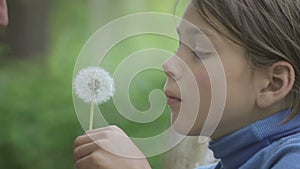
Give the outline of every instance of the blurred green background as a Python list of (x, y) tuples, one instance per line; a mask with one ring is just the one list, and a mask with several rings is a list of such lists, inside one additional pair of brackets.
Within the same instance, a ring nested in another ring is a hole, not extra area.
[[(133, 13), (151, 11), (173, 13), (175, 1), (146, 0), (24, 0), (8, 0), (10, 20), (10, 24), (7, 28), (0, 30), (0, 122), (1, 126), (0, 133), (0, 168), (11, 169), (67, 169), (74, 168), (72, 151), (74, 139), (83, 132), (75, 113), (72, 100), (72, 79), (74, 66), (80, 50), (88, 39), (98, 28), (119, 17)], [(161, 117), (152, 123), (144, 125), (133, 123), (121, 117), (115, 109), (111, 101), (101, 107), (106, 114), (111, 123), (119, 125), (131, 136), (141, 137), (155, 134), (162, 131), (168, 127), (169, 113), (167, 109)], [(163, 88), (165, 78), (164, 73), (150, 70), (140, 74), (132, 83), (130, 98), (138, 110), (146, 110), (149, 106), (148, 98), (150, 90)], [(112, 52), (117, 56), (124, 56), (142, 48), (161, 48), (175, 51), (178, 42), (166, 38), (147, 35), (149, 36), (131, 38), (118, 45)], [(152, 167), (158, 169), (163, 168), (163, 155), (149, 158)], [(184, 4), (179, 4), (177, 11), (178, 16), (184, 8)], [(114, 64), (119, 63), (122, 59), (116, 56)]]

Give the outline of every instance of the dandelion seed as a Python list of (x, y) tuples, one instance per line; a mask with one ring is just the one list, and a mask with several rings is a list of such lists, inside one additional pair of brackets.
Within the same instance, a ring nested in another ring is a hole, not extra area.
[(91, 104), (90, 113), (90, 120), (89, 129), (92, 129), (93, 123), (94, 104), (101, 104), (107, 101), (113, 96), (115, 88), (114, 87), (114, 82), (112, 78), (107, 71), (100, 67), (89, 67), (84, 69), (83, 69), (79, 72), (75, 78), (74, 83), (73, 82), (75, 92), (79, 98), (83, 100), (84, 102), (89, 103)]

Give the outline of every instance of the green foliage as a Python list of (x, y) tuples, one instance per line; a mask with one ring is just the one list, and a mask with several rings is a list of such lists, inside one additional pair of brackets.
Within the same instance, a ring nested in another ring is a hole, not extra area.
[[(69, 92), (64, 92), (62, 84), (58, 79), (52, 76), (40, 65), (36, 63), (14, 63), (4, 68), (0, 78), (3, 83), (1, 83), (1, 107), (0, 105), (2, 130), (0, 136), (1, 154), (1, 168), (39, 168), (43, 169), (58, 168), (71, 168), (71, 163), (72, 151), (72, 141), (81, 131), (76, 119), (72, 105), (72, 101)], [(57, 167), (58, 163), (62, 167)]]
[[(52, 4), (49, 22), (49, 28), (51, 44), (50, 51), (46, 56), (40, 56), (47, 59), (33, 60), (12, 60), (0, 63), (0, 120), (2, 128), (0, 131), (0, 168), (11, 169), (60, 169), (73, 168), (73, 142), (75, 138), (83, 132), (75, 113), (72, 100), (72, 79), (74, 66), (78, 55), (85, 42), (91, 34), (89, 31), (89, 20), (88, 13), (89, 7), (87, 1), (79, 0), (76, 1), (70, 0), (63, 1), (55, 0)], [(130, 136), (134, 136), (141, 137), (154, 135), (164, 130), (168, 127), (169, 113), (167, 109), (161, 117), (150, 124), (138, 124), (131, 122), (120, 116), (111, 101), (101, 107), (105, 113), (107, 120), (122, 127)], [(115, 67), (129, 54), (137, 50), (145, 48), (160, 48), (163, 46), (167, 49), (174, 47), (176, 42), (151, 36), (145, 37), (136, 37), (123, 42), (115, 47), (110, 54), (118, 57), (110, 57), (114, 59), (103, 62), (103, 66), (107, 68), (112, 73)], [(151, 90), (163, 87), (165, 77), (162, 72), (152, 71), (142, 73), (135, 78), (130, 89), (130, 98), (134, 106), (140, 110), (145, 110), (149, 108), (148, 96)], [(162, 168), (162, 156), (156, 156), (149, 159), (153, 168)], [(156, 5), (162, 8), (160, 4), (156, 2)], [(144, 40), (148, 43), (139, 43)], [(168, 47), (164, 44), (170, 44)]]

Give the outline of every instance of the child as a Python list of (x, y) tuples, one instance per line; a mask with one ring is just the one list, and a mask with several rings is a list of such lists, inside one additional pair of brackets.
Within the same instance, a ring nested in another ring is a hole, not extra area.
[[(217, 55), (212, 49), (203, 49), (203, 43), (207, 42), (195, 31), (191, 31), (190, 27), (181, 24), (178, 29), (181, 41), (177, 53), (164, 63), (163, 68), (168, 77), (165, 88), (169, 106), (171, 110), (173, 127), (179, 132), (190, 135), (199, 135), (202, 129), (209, 110), (212, 93), (209, 75), (205, 68), (205, 64), (218, 56), (222, 61), (226, 77), (227, 86), (226, 102), (222, 118), (218, 126), (211, 136), (212, 140), (209, 147), (213, 150), (215, 157), (220, 159), (220, 163), (200, 168), (234, 169), (293, 169), (300, 168), (300, 117), (299, 113), (300, 101), (299, 97), (300, 69), (300, 0), (193, 0), (188, 6), (182, 18), (197, 26), (209, 39), (217, 52)], [(142, 168), (146, 169), (151, 168), (145, 158), (133, 159), (116, 156), (103, 150), (107, 148), (121, 149), (143, 157), (141, 153), (120, 128), (116, 127), (107, 127), (86, 132), (98, 140), (96, 145), (87, 135), (80, 136), (75, 140), (74, 153), (77, 169), (113, 169), (117, 168), (128, 169)], [(186, 80), (187, 75), (190, 69), (197, 83), (201, 101), (199, 107), (197, 119), (193, 119), (189, 112), (178, 113), (188, 102), (185, 93), (180, 93), (180, 88), (189, 88), (190, 83)], [(194, 121), (192, 128), (187, 131), (187, 125)]]

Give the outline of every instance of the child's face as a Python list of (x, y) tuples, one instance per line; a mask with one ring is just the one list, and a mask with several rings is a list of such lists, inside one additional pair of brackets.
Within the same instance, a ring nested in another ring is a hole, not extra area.
[[(185, 12), (183, 18), (194, 25), (205, 33), (213, 45), (217, 53), (213, 49), (212, 47), (208, 47), (209, 41), (198, 31), (192, 31), (193, 26), (183, 22), (178, 26), (179, 35), (181, 43), (175, 55), (171, 57), (164, 63), (163, 68), (168, 76), (165, 87), (165, 90), (168, 97), (168, 103), (172, 113), (172, 123), (174, 128), (181, 133), (191, 135), (199, 135), (202, 129), (210, 107), (211, 97), (211, 85), (209, 75), (204, 65), (212, 65), (219, 55), (224, 68), (227, 83), (227, 87), (223, 86), (217, 86), (221, 90), (227, 90), (226, 99), (226, 103), (222, 119), (214, 133), (211, 137), (215, 139), (223, 136), (241, 128), (255, 121), (257, 115), (253, 114), (255, 102), (255, 94), (253, 85), (252, 74), (245, 56), (243, 48), (233, 43), (218, 33), (210, 26), (204, 20), (197, 12), (192, 3), (190, 3)], [(192, 99), (184, 99), (182, 95), (193, 95), (198, 88), (200, 95), (200, 100), (198, 112), (198, 116), (195, 118), (190, 111), (182, 110), (184, 104), (189, 105)], [(186, 79), (192, 73), (195, 78), (197, 85), (193, 90), (192, 82)], [(206, 55), (200, 59), (191, 52), (204, 49), (201, 53)], [(192, 128), (187, 134), (188, 127), (192, 122)], [(177, 98), (172, 100), (171, 96)], [(191, 72), (187, 71), (189, 68)]]

